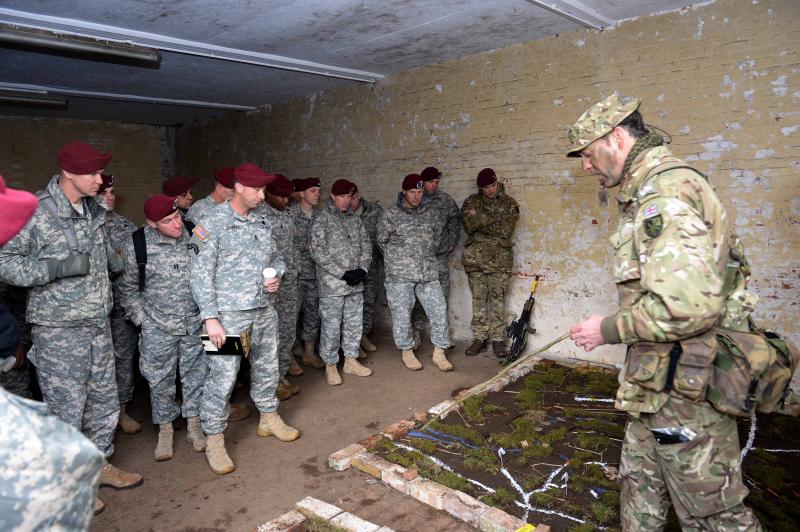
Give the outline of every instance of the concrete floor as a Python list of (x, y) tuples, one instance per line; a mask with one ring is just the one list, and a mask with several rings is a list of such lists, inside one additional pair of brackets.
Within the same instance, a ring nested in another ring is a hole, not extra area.
[[(175, 430), (175, 458), (166, 462), (154, 462), (152, 455), (156, 440), (154, 427), (147, 422), (150, 412), (147, 395), (139, 392), (130, 412), (145, 428), (134, 436), (117, 433), (115, 454), (110, 461), (124, 470), (140, 473), (146, 478), (142, 486), (124, 492), (101, 487), (100, 497), (106, 504), (106, 510), (94, 520), (92, 530), (205, 530), (249, 530), (292, 508), (294, 503), (308, 495), (330, 502), (380, 525), (387, 525), (399, 531), (470, 530), (463, 523), (400, 494), (359, 471), (336, 472), (327, 467), (327, 458), (332, 452), (375, 433), (396, 420), (410, 417), (449, 397), (453, 391), (472, 386), (489, 378), (500, 369), (491, 352), (475, 357), (464, 357), (465, 344), (459, 344), (448, 353), (457, 370), (449, 373), (440, 372), (430, 361), (432, 347), (426, 340), (419, 351), (424, 370), (415, 373), (405, 369), (387, 331), (375, 331), (373, 340), (380, 349), (364, 363), (374, 370), (374, 375), (366, 379), (343, 374), (344, 385), (332, 387), (325, 383), (323, 370), (307, 368), (304, 376), (291, 379), (303, 388), (300, 394), (282, 404), (279, 411), (286, 421), (302, 431), (302, 438), (290, 444), (256, 436), (257, 416), (230, 424), (226, 432), (227, 448), (237, 467), (235, 472), (220, 477), (209, 470), (204, 453), (195, 453), (185, 439), (186, 430)], [(253, 405), (240, 389), (233, 398)]]

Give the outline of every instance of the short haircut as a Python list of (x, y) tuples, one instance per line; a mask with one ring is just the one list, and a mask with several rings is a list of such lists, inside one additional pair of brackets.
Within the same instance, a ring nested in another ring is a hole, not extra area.
[(622, 127), (635, 139), (641, 138), (649, 132), (645, 126), (643, 118), (640, 112), (636, 110), (619, 123), (617, 127)]

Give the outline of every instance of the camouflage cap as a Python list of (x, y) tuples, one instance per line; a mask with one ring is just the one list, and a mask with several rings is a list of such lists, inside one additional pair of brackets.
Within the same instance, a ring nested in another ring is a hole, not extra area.
[(579, 152), (614, 129), (620, 123), (631, 114), (638, 109), (641, 102), (639, 98), (634, 98), (627, 102), (622, 102), (618, 94), (613, 94), (597, 103), (584, 112), (578, 120), (571, 127), (568, 134), (568, 138), (572, 146), (567, 153), (567, 157), (576, 157), (580, 156)]

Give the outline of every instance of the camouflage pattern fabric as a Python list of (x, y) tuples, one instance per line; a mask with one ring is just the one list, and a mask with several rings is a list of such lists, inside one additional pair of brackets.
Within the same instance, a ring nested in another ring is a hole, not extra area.
[[(516, 224), (519, 218), (519, 207), (516, 201), (505, 193), (503, 185), (499, 182), (497, 194), (492, 200), (479, 193), (471, 195), (466, 199), (461, 209), (461, 219), (467, 234), (462, 262), (467, 273), (480, 271), (486, 273), (497, 272), (510, 273), (513, 265), (513, 236)], [(473, 209), (476, 214), (469, 214)]]
[(263, 216), (271, 226), (273, 236), (278, 246), (277, 250), (283, 259), (285, 266), (284, 278), (294, 278), (298, 276), (298, 262), (296, 256), (298, 252), (294, 243), (297, 231), (294, 221), (294, 216), (288, 209), (284, 210), (277, 209), (266, 203), (261, 203), (255, 210), (256, 215)]
[(338, 352), (340, 347), (346, 357), (357, 358), (359, 354), (359, 348), (362, 332), (363, 296), (360, 291), (346, 296), (328, 296), (319, 298), (319, 306), (322, 319), (319, 353), (323, 361), (327, 364), (336, 364), (339, 360)]
[[(758, 531), (761, 527), (753, 512), (741, 503), (749, 492), (741, 480), (740, 449), (735, 419), (706, 405), (688, 402), (671, 396), (658, 412), (629, 418), (625, 434), (620, 465), (621, 485), (621, 518), (623, 531), (660, 530), (664, 528), (671, 499), (683, 530)], [(649, 429), (667, 427), (685, 427), (698, 434), (693, 441), (685, 443), (658, 444)]]
[(602, 101), (589, 108), (568, 131), (568, 139), (572, 145), (567, 155), (571, 157), (579, 157), (579, 152), (610, 132), (627, 117), (639, 108), (641, 101), (635, 98), (623, 103), (618, 94), (612, 94)]
[(295, 236), (295, 257), (297, 262), (298, 276), (298, 297), (299, 313), (302, 317), (300, 334), (303, 342), (316, 342), (319, 337), (320, 323), (318, 304), (318, 290), (316, 280), (316, 266), (310, 254), (310, 228), (317, 214), (317, 210), (306, 215), (299, 203), (290, 206), (289, 210), (293, 217), (296, 231)]
[[(7, 285), (0, 282), (0, 303), (5, 304), (18, 325), (21, 333), (19, 344), (27, 349), (31, 347), (30, 327), (25, 320), (26, 296), (27, 292), (25, 288)], [(18, 396), (30, 399), (32, 395), (30, 388), (30, 366), (27, 359), (21, 367), (7, 372), (0, 371), (0, 387)]]
[(33, 346), (28, 357), (36, 368), (37, 377), (44, 401), (58, 418), (79, 430), (97, 446), (104, 456), (109, 457), (114, 453), (113, 438), (119, 415), (119, 402), (115, 376), (114, 355), (109, 324), (107, 320), (103, 328), (90, 326), (76, 327), (57, 327), (36, 325), (32, 327)]
[[(250, 329), (251, 337), (251, 349), (249, 357), (251, 373), (251, 397), (260, 413), (276, 412), (279, 402), (275, 394), (279, 378), (279, 365), (277, 355), (277, 344), (278, 320), (276, 311), (270, 306), (244, 311), (220, 312), (219, 318), (227, 334), (239, 334)], [(203, 389), (200, 414), (202, 430), (208, 435), (223, 433), (228, 426), (229, 402), (241, 361), (241, 357), (234, 355), (206, 355), (208, 362), (208, 374)]]
[(505, 300), (509, 279), (505, 273), (487, 273), (473, 272), (468, 274), (468, 280), (472, 296), (473, 315), (471, 325), (474, 340), (487, 340), (504, 342), (506, 338), (506, 331)]
[(320, 326), (321, 320), (319, 312), (319, 295), (316, 279), (310, 279), (298, 278), (298, 294), (299, 298), (298, 305), (301, 316), (301, 339), (305, 342), (316, 342), (320, 334)]
[(362, 199), (360, 209), (354, 213), (361, 218), (372, 245), (372, 258), (367, 275), (363, 282), (363, 334), (368, 335), (373, 328), (376, 302), (378, 297), (380, 287), (379, 276), (383, 261), (383, 257), (377, 242), (377, 233), (379, 220), (383, 215), (384, 209), (376, 202), (372, 202)]
[(387, 298), (392, 318), (392, 329), (394, 341), (399, 350), (412, 350), (413, 340), (411, 321), (411, 312), (416, 300), (420, 301), (426, 313), (431, 318), (431, 340), (434, 346), (446, 349), (451, 345), (447, 317), (445, 301), (438, 280), (427, 282), (385, 282)]
[(218, 205), (209, 195), (193, 203), (186, 212), (183, 218), (195, 224), (195, 225), (199, 223), (200, 219), (212, 209)]
[(20, 368), (12, 369), (8, 372), (4, 372), (0, 371), (0, 387), (11, 393), (24, 398), (31, 399), (32, 395), (30, 388), (30, 370), (27, 360)]
[[(450, 275), (448, 263), (448, 254), (443, 255), (437, 255), (438, 271), (438, 279), (442, 290), (446, 308), (449, 307), (450, 279)], [(416, 300), (412, 312), (412, 323), (415, 330), (420, 331), (424, 328), (427, 316), (420, 302)]]
[(0, 389), (0, 463), (0, 530), (11, 532), (37, 530), (88, 530), (91, 522), (98, 480), (103, 463), (103, 456), (94, 445), (77, 431), (51, 414), (45, 404), (18, 398)]

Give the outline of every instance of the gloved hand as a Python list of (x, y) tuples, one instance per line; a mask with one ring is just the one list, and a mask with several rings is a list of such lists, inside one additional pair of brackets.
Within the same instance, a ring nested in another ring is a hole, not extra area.
[(366, 278), (367, 272), (361, 268), (357, 268), (356, 270), (353, 270), (356, 274), (360, 283), (362, 281)]
[(75, 276), (81, 276), (89, 273), (89, 254), (77, 253), (79, 254), (72, 254), (63, 259), (46, 259), (50, 282), (57, 279)]
[(358, 270), (347, 270), (341, 278), (343, 280), (350, 286), (356, 285), (363, 280), (359, 277)]

